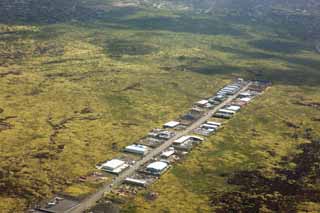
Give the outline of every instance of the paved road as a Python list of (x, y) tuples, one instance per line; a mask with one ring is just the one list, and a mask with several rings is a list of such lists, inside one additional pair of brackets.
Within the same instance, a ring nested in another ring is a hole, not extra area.
[(229, 103), (238, 96), (238, 95), (249, 87), (251, 83), (246, 84), (239, 92), (232, 96), (231, 96), (219, 105), (213, 109), (209, 111), (202, 117), (190, 126), (186, 128), (186, 129), (182, 131), (177, 133), (174, 137), (168, 140), (158, 147), (149, 152), (149, 153), (140, 160), (136, 162), (133, 166), (126, 170), (114, 179), (113, 183), (105, 186), (101, 188), (94, 194), (85, 199), (78, 205), (71, 209), (65, 212), (70, 213), (80, 213), (96, 205), (96, 202), (102, 198), (104, 194), (110, 192), (114, 188), (119, 185), (128, 177), (132, 175), (143, 165), (158, 155), (173, 144), (174, 141), (179, 138), (190, 133), (195, 129), (212, 117), (218, 110), (224, 106)]

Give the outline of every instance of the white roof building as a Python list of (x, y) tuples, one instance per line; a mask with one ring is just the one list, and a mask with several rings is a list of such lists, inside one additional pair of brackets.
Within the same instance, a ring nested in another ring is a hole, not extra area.
[(251, 100), (251, 98), (247, 97), (243, 98), (241, 98), (240, 101), (246, 102), (250, 102)]
[(212, 125), (219, 126), (219, 128), (222, 124), (217, 122), (209, 121), (205, 122), (210, 125)]
[(228, 88), (230, 87), (222, 89), (221, 88), (220, 92), (232, 92), (238, 90), (234, 88)]
[(200, 106), (206, 105), (209, 101), (207, 100), (200, 100), (202, 101), (198, 101), (196, 104)]
[(122, 166), (125, 162), (121, 160), (117, 159), (113, 159), (109, 161), (108, 161), (105, 163), (103, 165), (104, 168), (112, 170), (119, 167), (120, 166)]
[(190, 136), (183, 136), (179, 138), (174, 141), (175, 144), (181, 144), (190, 139)]
[(132, 145), (128, 145), (130, 146), (125, 147), (124, 151), (136, 154), (143, 155), (147, 154), (149, 150), (149, 148), (147, 146), (138, 144), (134, 144)]
[(236, 112), (240, 110), (242, 108), (239, 106), (232, 105), (226, 108), (228, 110), (235, 111)]
[(171, 121), (163, 125), (164, 128), (173, 128), (179, 125), (181, 123), (176, 121), (175, 121)]
[(250, 97), (251, 95), (251, 93), (249, 92), (243, 92), (239, 94), (240, 96), (245, 97)]
[(222, 113), (231, 114), (235, 114), (235, 111), (233, 111), (225, 109), (221, 109), (217, 112)]
[(129, 165), (124, 162), (124, 161), (117, 159), (113, 159), (111, 160), (106, 162), (101, 165), (99, 169), (100, 169), (107, 172), (118, 174), (129, 166)]
[(192, 135), (185, 135), (187, 136), (183, 136), (174, 141), (175, 144), (181, 144), (191, 139), (192, 140), (194, 140), (203, 141), (204, 139), (200, 137)]
[(203, 124), (199, 127), (206, 129), (212, 129), (214, 130), (218, 129), (218, 126), (214, 125), (207, 124)]
[(146, 167), (147, 171), (148, 171), (155, 174), (160, 174), (166, 170), (168, 168), (169, 164), (165, 162), (159, 161), (155, 161), (157, 162), (154, 162), (150, 164)]
[(175, 150), (173, 149), (170, 150), (162, 152), (161, 157), (168, 158), (174, 154), (175, 152)]
[(147, 185), (147, 181), (145, 180), (138, 179), (132, 178), (126, 178), (125, 181), (127, 183), (140, 186), (145, 186)]

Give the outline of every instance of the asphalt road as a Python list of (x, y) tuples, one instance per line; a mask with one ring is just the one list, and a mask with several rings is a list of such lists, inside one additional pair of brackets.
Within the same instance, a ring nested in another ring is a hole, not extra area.
[(152, 159), (160, 154), (166, 149), (172, 145), (175, 140), (183, 136), (191, 133), (195, 129), (212, 117), (218, 110), (229, 103), (234, 99), (242, 92), (246, 90), (250, 85), (252, 83), (248, 83), (237, 93), (235, 95), (231, 96), (219, 105), (213, 109), (209, 111), (202, 117), (184, 130), (176, 133), (174, 137), (168, 140), (158, 147), (152, 150), (145, 156), (140, 160), (135, 163), (135, 164), (115, 178), (112, 184), (108, 184), (101, 188), (94, 194), (90, 196), (82, 201), (78, 205), (64, 212), (68, 213), (80, 213), (96, 205), (96, 202), (102, 198), (104, 194), (110, 192), (114, 188), (118, 186), (128, 177), (134, 174), (139, 168)]

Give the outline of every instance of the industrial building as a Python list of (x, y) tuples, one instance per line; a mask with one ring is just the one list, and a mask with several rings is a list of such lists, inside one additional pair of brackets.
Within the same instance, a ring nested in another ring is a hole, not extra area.
[(173, 132), (161, 129), (153, 129), (152, 131), (148, 133), (148, 136), (155, 138), (161, 139), (163, 140), (167, 140), (173, 137), (176, 134)]
[(106, 162), (100, 165), (102, 166), (98, 167), (99, 169), (110, 173), (117, 174), (121, 173), (124, 169), (128, 168), (129, 165), (124, 161), (117, 159), (113, 159), (111, 160)]
[(203, 99), (205, 100), (201, 100), (196, 103), (197, 106), (201, 107), (205, 107), (209, 102), (210, 101)]
[(214, 126), (220, 127), (222, 124), (218, 122), (211, 121), (207, 121), (206, 123), (212, 125), (216, 125)]
[(194, 113), (190, 112), (180, 117), (180, 123), (185, 126), (189, 126), (190, 125), (199, 118), (201, 117), (201, 114), (199, 113)]
[(158, 134), (158, 138), (167, 140), (171, 138), (175, 135), (175, 133), (168, 131), (163, 131)]
[(247, 103), (251, 101), (253, 99), (249, 97), (244, 97), (246, 98), (240, 98), (239, 100)]
[(237, 112), (234, 111), (225, 109), (220, 109), (219, 108), (218, 113), (221, 113), (233, 115)]
[(222, 93), (218, 94), (212, 98), (214, 99), (214, 100), (220, 103), (220, 102), (224, 101), (227, 97), (226, 98), (226, 94), (220, 94)]
[(246, 103), (248, 102), (241, 101), (238, 99), (236, 100), (235, 100), (232, 102), (230, 103), (233, 105), (242, 107), (248, 104)]
[(164, 140), (152, 137), (145, 137), (141, 139), (136, 143), (143, 145), (153, 148), (155, 148), (161, 145), (164, 141)]
[(218, 129), (219, 127), (215, 125), (211, 125), (206, 123), (204, 124), (203, 124), (199, 127), (207, 130), (211, 130), (214, 131)]
[(224, 109), (236, 112), (237, 112), (242, 108), (240, 106), (232, 105), (228, 106)]
[(192, 149), (195, 144), (199, 144), (198, 143), (203, 141), (204, 139), (200, 137), (193, 135), (187, 135), (179, 138), (173, 142), (173, 146), (177, 149), (184, 150), (188, 150)]
[(236, 83), (228, 85), (221, 89), (217, 92), (217, 95), (220, 96), (232, 95), (236, 93), (240, 90), (241, 86), (239, 83)]
[(164, 173), (169, 167), (169, 164), (165, 162), (161, 161), (155, 161), (157, 162), (150, 163), (146, 168), (146, 172), (147, 172), (153, 175), (160, 175)]
[(198, 141), (203, 141), (204, 139), (200, 137), (193, 135), (185, 135), (187, 136), (183, 136), (174, 141), (174, 144), (181, 144), (189, 140)]
[(194, 130), (195, 133), (200, 135), (207, 136), (211, 135), (212, 134), (216, 131), (218, 130), (221, 125), (221, 123), (211, 121), (207, 121), (207, 122), (203, 124), (198, 128)]
[(253, 95), (248, 91), (240, 93), (238, 97), (241, 98), (250, 97)]
[(180, 122), (175, 121), (171, 121), (166, 123), (163, 125), (163, 128), (174, 128), (178, 126), (179, 124), (180, 126)]
[(147, 146), (139, 144), (135, 144), (127, 146), (126, 146), (124, 150), (125, 152), (141, 155), (146, 155), (149, 151), (150, 150)]
[(220, 112), (216, 113), (213, 115), (213, 117), (226, 119), (230, 119), (232, 116), (232, 114), (222, 113), (218, 113)]
[(168, 158), (175, 154), (175, 149), (172, 147), (171, 146), (168, 150), (164, 151), (161, 153), (160, 157), (164, 158)]
[(147, 181), (142, 179), (129, 178), (129, 177), (125, 179), (124, 182), (124, 183), (128, 184), (133, 185), (144, 187), (148, 186), (147, 185)]

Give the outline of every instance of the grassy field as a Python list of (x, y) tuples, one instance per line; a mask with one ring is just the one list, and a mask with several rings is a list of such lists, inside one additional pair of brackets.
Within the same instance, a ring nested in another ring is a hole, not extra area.
[(122, 147), (133, 142), (153, 128), (181, 114), (189, 108), (194, 101), (212, 94), (220, 87), (236, 77), (263, 78), (275, 81), (275, 86), (228, 124), (222, 131), (192, 153), (184, 163), (175, 167), (150, 189), (161, 193), (156, 202), (148, 203), (140, 195), (130, 206), (142, 211), (164, 211), (179, 212), (180, 206), (185, 206), (184, 212), (209, 212), (209, 193), (213, 190), (229, 190), (229, 186), (225, 184), (226, 176), (239, 168), (250, 169), (262, 167), (270, 169), (275, 168), (281, 157), (295, 152), (295, 146), (306, 141), (291, 138), (292, 129), (285, 125), (286, 120), (317, 130), (319, 123), (310, 118), (319, 118), (319, 109), (293, 104), (294, 101), (319, 102), (320, 57), (315, 53), (312, 44), (290, 34), (284, 29), (280, 30), (254, 23), (230, 20), (226, 18), (174, 13), (166, 11), (148, 11), (136, 9), (117, 9), (105, 15), (100, 19), (41, 25), (34, 23), (0, 24), (0, 207), (3, 212), (20, 212), (30, 203), (49, 197), (54, 193), (64, 190), (75, 196), (92, 192), (89, 186), (79, 186), (78, 177), (94, 171), (95, 163), (117, 156)]
[[(141, 192), (139, 196), (125, 205), (123, 211), (130, 209), (134, 209), (138, 212), (213, 212), (210, 201), (214, 193), (231, 192), (238, 189), (238, 187), (227, 182), (229, 177), (238, 171), (247, 171), (258, 170), (271, 177), (276, 169), (282, 168), (279, 162), (285, 157), (290, 158), (301, 151), (296, 149), (297, 145), (310, 142), (301, 136), (306, 128), (313, 128), (313, 137), (319, 138), (320, 134), (319, 129), (320, 123), (314, 119), (320, 117), (320, 110), (291, 104), (302, 97), (311, 100), (318, 100), (319, 90), (312, 87), (302, 89), (294, 86), (288, 86), (276, 85), (270, 89), (262, 96), (226, 124), (222, 130), (191, 152), (191, 153), (184, 162), (175, 166), (156, 183), (146, 190)], [(144, 197), (149, 191), (157, 193), (159, 197), (154, 201), (149, 201)], [(291, 124), (296, 125), (298, 128), (293, 128)], [(291, 163), (290, 166), (294, 167), (295, 164)]]

